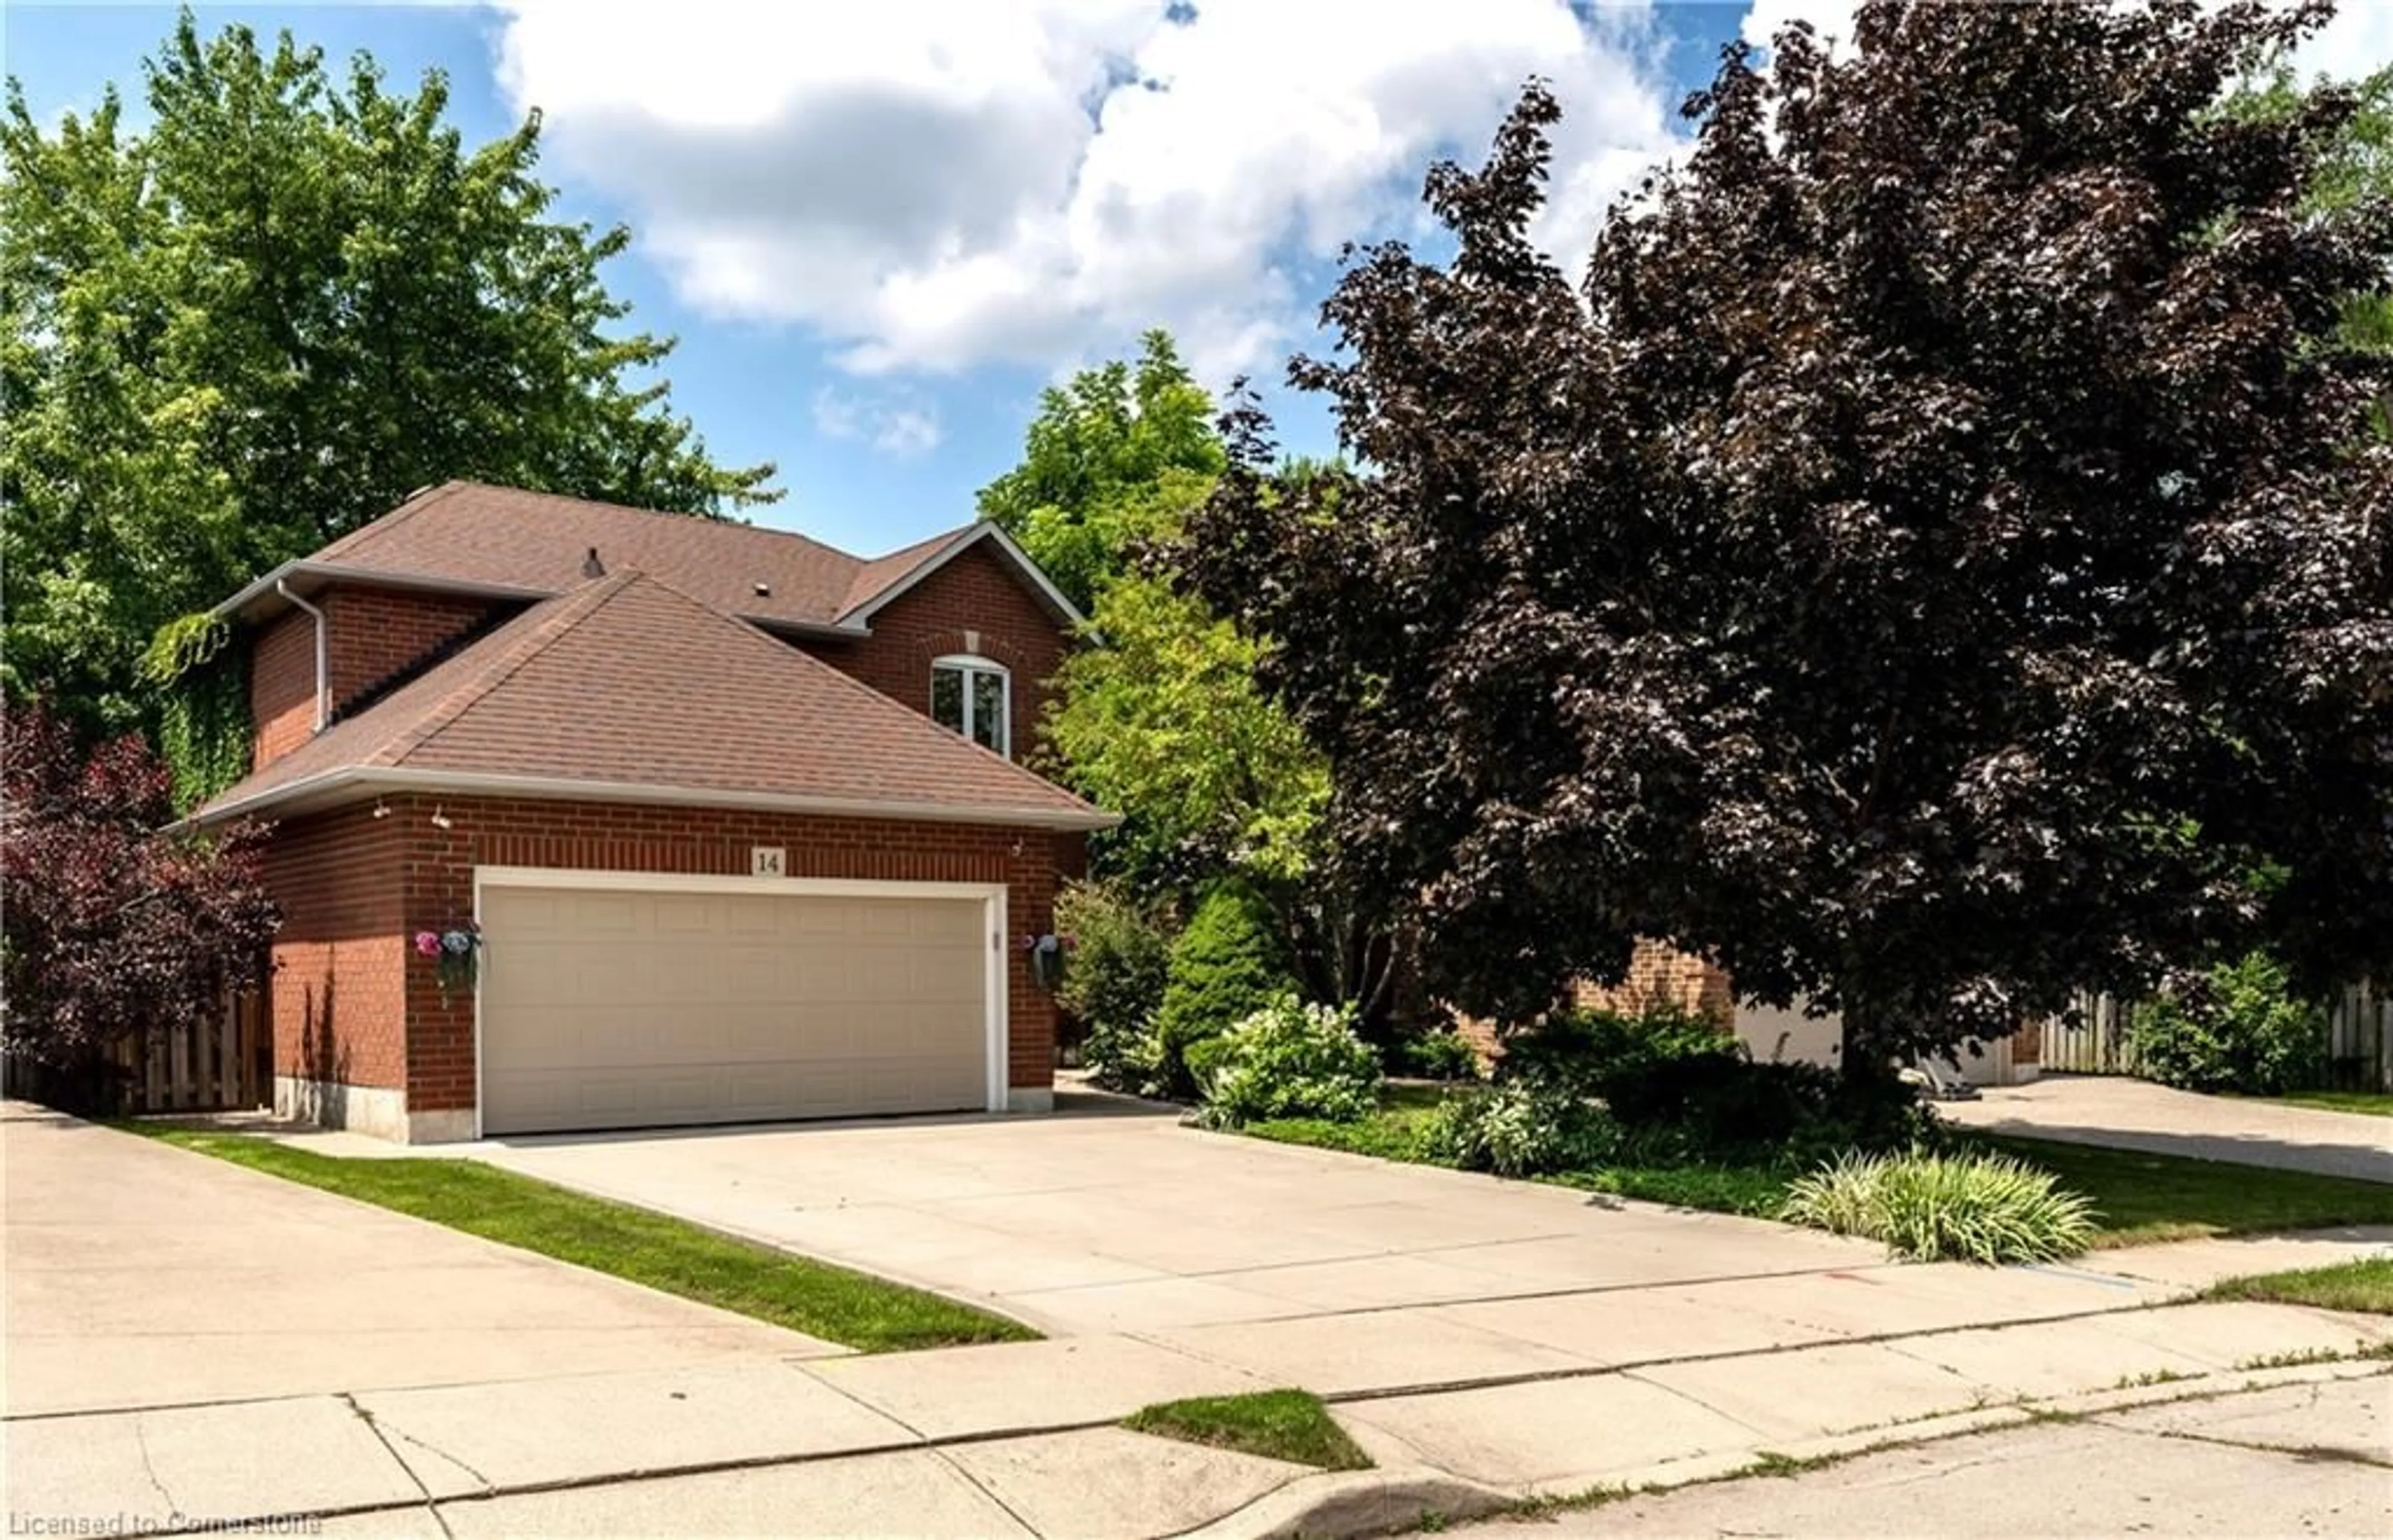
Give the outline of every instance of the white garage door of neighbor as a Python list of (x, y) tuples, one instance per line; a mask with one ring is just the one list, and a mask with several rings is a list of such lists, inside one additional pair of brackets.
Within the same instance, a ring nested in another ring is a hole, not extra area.
[(480, 893), (480, 1040), (485, 1134), (986, 1109), (990, 1095), (989, 914), (982, 897), (557, 887), (485, 885)]

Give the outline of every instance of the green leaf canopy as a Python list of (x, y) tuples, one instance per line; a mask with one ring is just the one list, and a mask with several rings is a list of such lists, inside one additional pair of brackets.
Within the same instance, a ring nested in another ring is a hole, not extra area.
[(113, 89), (94, 112), (42, 126), (13, 79), (0, 133), (0, 385), (10, 429), (0, 460), (8, 568), (6, 680), (85, 717), (122, 725), (146, 717), (135, 664), (159, 626), (382, 514), (419, 487), (460, 476), (709, 515), (775, 498), (772, 465), (725, 468), (667, 402), (668, 338), (612, 330), (628, 313), (599, 278), (630, 233), (557, 219), (537, 168), (540, 119), (474, 150), (445, 121), (449, 88), (438, 72), (399, 95), (362, 53), (340, 74), (285, 33), (270, 50), (241, 25), (203, 39), (188, 11), (145, 73), (150, 125), (133, 131)]

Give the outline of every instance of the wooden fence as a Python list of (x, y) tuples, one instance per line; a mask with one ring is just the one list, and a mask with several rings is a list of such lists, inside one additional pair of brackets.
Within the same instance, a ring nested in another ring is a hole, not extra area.
[[(271, 1100), (272, 1075), (265, 990), (253, 987), (229, 993), (220, 1009), (203, 1019), (128, 1040), (118, 1047), (112, 1058), (124, 1090), (116, 1108), (125, 1113), (242, 1110), (262, 1106)], [(13, 1094), (73, 1105), (88, 1090), (73, 1095), (39, 1066), (10, 1058), (7, 1065), (7, 1089)]]
[[(2331, 1076), (2337, 1087), (2393, 1090), (2393, 996), (2366, 982), (2345, 988), (2334, 998), (2330, 1010), (2327, 1047)], [(2132, 1074), (2136, 1072), (2135, 1053), (2128, 1031), (2129, 1004), (2107, 993), (2082, 993), (2071, 1011), (2044, 1024), (2041, 1064), (2046, 1071), (2099, 1074)]]
[(2335, 1001), (2331, 1019), (2329, 1047), (2331, 1064), (2339, 1083), (2353, 1089), (2393, 1090), (2393, 995), (2365, 982), (2345, 989)]

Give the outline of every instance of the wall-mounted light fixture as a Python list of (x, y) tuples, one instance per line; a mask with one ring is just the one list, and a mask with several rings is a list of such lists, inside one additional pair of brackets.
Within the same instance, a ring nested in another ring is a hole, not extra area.
[(441, 806), (437, 804), (436, 809), (430, 819), (432, 826), (444, 830), (451, 828), (451, 820), (447, 817)]
[(378, 820), (389, 816), (392, 811), (383, 798), (378, 797), (372, 814), (372, 817)]

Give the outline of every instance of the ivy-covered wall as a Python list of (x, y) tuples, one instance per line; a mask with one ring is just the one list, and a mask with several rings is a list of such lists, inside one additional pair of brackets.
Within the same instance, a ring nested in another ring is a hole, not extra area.
[(250, 729), (245, 648), (229, 625), (209, 615), (193, 615), (162, 629), (145, 658), (142, 672), (146, 682), (158, 693), (158, 746), (173, 777), (173, 800), (177, 812), (187, 812), (242, 777), (250, 768)]

